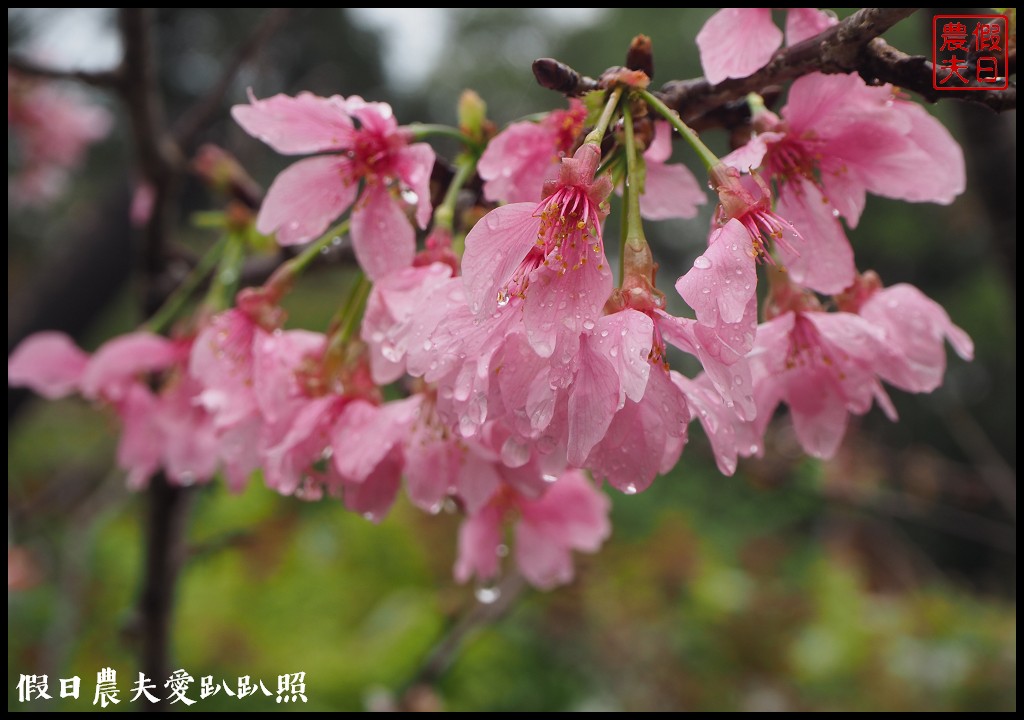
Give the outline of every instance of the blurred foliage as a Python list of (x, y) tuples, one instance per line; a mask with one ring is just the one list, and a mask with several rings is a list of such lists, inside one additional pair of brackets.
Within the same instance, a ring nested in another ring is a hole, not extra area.
[[(925, 398), (893, 393), (903, 421), (891, 425), (875, 411), (853, 423), (839, 458), (826, 465), (801, 458), (784, 417), (768, 437), (766, 460), (743, 462), (735, 478), (720, 477), (697, 425), (679, 467), (639, 496), (614, 495), (613, 537), (598, 556), (578, 556), (578, 580), (549, 594), (526, 591), (506, 616), (471, 633), (436, 687), (406, 688), (437, 642), (475, 602), (472, 590), (452, 582), (457, 516), (427, 516), (402, 503), (377, 527), (329, 502), (310, 504), (274, 495), (257, 482), (237, 497), (218, 484), (198, 489), (189, 535), (190, 553), (178, 590), (173, 663), (197, 679), (206, 674), (232, 685), (248, 674), (276, 693), (278, 674), (306, 672), (308, 703), (291, 710), (357, 710), (398, 704), (459, 710), (1015, 710), (1015, 265), (1005, 256), (1005, 227), (1015, 228), (1015, 205), (995, 215), (986, 203), (995, 183), (1016, 182), (1013, 153), (1002, 154), (1005, 165), (978, 167), (979, 146), (1015, 141), (1015, 112), (999, 117), (951, 104), (932, 108), (964, 145), (972, 175), (967, 193), (950, 207), (916, 206), (870, 197), (862, 224), (851, 234), (861, 269), (876, 268), (886, 283), (912, 282), (941, 303), (978, 344), (974, 363), (952, 360), (944, 388)], [(129, 494), (112, 463), (114, 422), (77, 401), (31, 402), (9, 426), (9, 582), (9, 710), (90, 710), (97, 670), (115, 667), (124, 701), (137, 675), (136, 603), (142, 558), (143, 498)], [(239, 77), (205, 137), (229, 148), (264, 185), (287, 162), (233, 127), (226, 110), (250, 85), (259, 96), (304, 90), (390, 100), (401, 120), (452, 122), (459, 91), (476, 88), (499, 124), (564, 102), (535, 86), (528, 65), (535, 56), (554, 56), (593, 76), (622, 61), (629, 39), (639, 31), (652, 35), (658, 83), (700, 74), (693, 38), (709, 10), (614, 9), (588, 13), (472, 9), (449, 11), (445, 25), (422, 32), (446, 32), (438, 65), (422, 85), (398, 93), (389, 83), (388, 44), (338, 10), (300, 12)], [(80, 230), (127, 212), (129, 151), (124, 130), (94, 151), (73, 191), (48, 213), (9, 213), (9, 341), (27, 291)], [(163, 90), (173, 118), (210, 87), (225, 57), (260, 17), (254, 10), (166, 9), (159, 14)], [(707, 214), (694, 221), (663, 223), (649, 230), (665, 287), (706, 240)], [(349, 278), (332, 269), (312, 276), (288, 305), (293, 326), (319, 327), (329, 318)], [(78, 335), (89, 349), (138, 322), (132, 287), (124, 286)], [(47, 673), (56, 699), (60, 677), (81, 676), (82, 698), (19, 705), (16, 688), (21, 673)], [(222, 692), (195, 705), (195, 710), (279, 709), (270, 697), (230, 698)], [(886, 36), (902, 48), (927, 52), (926, 17), (899, 26)], [(9, 14), (9, 44), (16, 46), (54, 16)], [(184, 211), (210, 208), (208, 195), (197, 185), (186, 188)], [(199, 250), (214, 238), (188, 230), (185, 243)], [(724, 133), (710, 132), (707, 141), (719, 151), (728, 150)], [(966, 133), (981, 122), (988, 134)]]

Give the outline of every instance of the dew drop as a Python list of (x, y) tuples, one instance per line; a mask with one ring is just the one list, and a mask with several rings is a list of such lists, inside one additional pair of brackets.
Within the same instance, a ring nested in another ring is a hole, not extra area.
[(497, 556), (503, 558), (508, 556), (509, 552), (509, 547), (504, 544), (499, 544), (496, 548), (496, 552)]
[(632, 483), (628, 483), (622, 491), (627, 495), (635, 495), (638, 491), (636, 485)]
[(368, 511), (362, 514), (363, 518), (374, 523), (377, 519), (376, 514)]
[(834, 218), (838, 218), (840, 217), (840, 213), (838, 209), (833, 209), (831, 214)]
[(424, 341), (423, 346), (423, 351), (427, 351), (431, 350), (433, 346), (431, 341), (428, 339)]
[(417, 193), (410, 189), (404, 189), (401, 193), (402, 199), (407, 203), (411, 205), (416, 204), (419, 200)]
[(582, 322), (582, 327), (586, 330), (594, 330), (595, 324), (593, 320), (588, 319)]
[(544, 482), (549, 484), (553, 483), (557, 481), (557, 476), (549, 473), (542, 474), (542, 478)]
[(703, 255), (697, 257), (694, 261), (694, 267), (700, 269), (709, 269), (712, 264), (710, 259)]
[(480, 585), (475, 589), (474, 594), (477, 600), (483, 604), (493, 604), (500, 598), (501, 594), (500, 589), (494, 585)]

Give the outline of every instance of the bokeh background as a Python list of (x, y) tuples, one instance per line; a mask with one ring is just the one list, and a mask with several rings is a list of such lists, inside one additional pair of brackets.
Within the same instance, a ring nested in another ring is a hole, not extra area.
[[(861, 225), (851, 235), (860, 269), (876, 268), (885, 283), (912, 282), (938, 301), (977, 344), (974, 363), (951, 356), (945, 387), (926, 397), (891, 391), (902, 421), (892, 425), (876, 410), (853, 421), (839, 456), (828, 464), (804, 458), (784, 417), (770, 431), (765, 459), (743, 461), (734, 478), (720, 476), (697, 424), (678, 468), (638, 496), (613, 495), (613, 536), (598, 555), (578, 557), (576, 581), (551, 593), (511, 589), (493, 613), (480, 613), (473, 589), (452, 581), (457, 515), (424, 515), (401, 500), (386, 521), (374, 526), (331, 501), (312, 504), (277, 496), (257, 483), (232, 496), (219, 481), (198, 490), (188, 530), (189, 555), (178, 586), (172, 666), (202, 676), (229, 681), (248, 674), (275, 692), (278, 674), (307, 672), (307, 710), (415, 709), (498, 710), (1011, 710), (1016, 708), (1016, 317), (1016, 116), (950, 101), (930, 108), (962, 143), (968, 161), (968, 191), (951, 206), (912, 205), (870, 197)], [(565, 104), (533, 83), (530, 62), (551, 55), (592, 76), (621, 61), (634, 33), (653, 38), (657, 84), (700, 74), (694, 37), (710, 10), (355, 10), (298, 11), (239, 74), (203, 139), (226, 146), (264, 186), (288, 162), (239, 131), (226, 112), (251, 86), (259, 96), (304, 90), (389, 101), (401, 121), (454, 122), (454, 105), (464, 87), (477, 90), (497, 124)], [(9, 628), (8, 709), (88, 710), (98, 670), (115, 667), (124, 701), (138, 672), (136, 608), (143, 556), (144, 499), (127, 491), (113, 461), (115, 422), (78, 400), (46, 402), (9, 390)], [(88, 350), (141, 322), (128, 211), (133, 179), (127, 118), (111, 98), (91, 93), (119, 122), (109, 138), (93, 148), (65, 196), (42, 211), (9, 206), (9, 350), (30, 331), (66, 329)], [(261, 18), (256, 10), (161, 9), (157, 17), (162, 91), (172, 120), (206, 92), (232, 50)], [(9, 50), (85, 67), (109, 67), (120, 57), (114, 14), (103, 10), (8, 9)], [(688, 267), (706, 239), (707, 217), (648, 227), (664, 283)], [(330, 266), (309, 276), (289, 303), (291, 326), (321, 329), (332, 314), (347, 274)], [(58, 677), (82, 676), (82, 699), (19, 704), (16, 689), (20, 674), (46, 674), (59, 691)], [(930, 13), (919, 13), (885, 36), (904, 50), (929, 54)], [(193, 709), (277, 709), (271, 698), (232, 699), (220, 693)], [(197, 253), (214, 241), (182, 216), (180, 240)], [(185, 212), (208, 209), (213, 201), (198, 184), (186, 188)], [(454, 628), (463, 641), (454, 652), (433, 653)], [(708, 132), (708, 143), (725, 152), (725, 134)], [(9, 173), (17, 168), (17, 151), (9, 139)], [(700, 171), (682, 146), (674, 154)], [(460, 626), (467, 613), (484, 621)]]

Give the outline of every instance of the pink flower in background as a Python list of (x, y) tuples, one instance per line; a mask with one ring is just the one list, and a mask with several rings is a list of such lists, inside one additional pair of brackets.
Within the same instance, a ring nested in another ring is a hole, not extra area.
[(549, 113), (539, 122), (522, 122), (512, 123), (490, 141), (480, 159), (477, 167), (479, 175), (484, 181), (484, 195), (488, 201), (512, 203), (541, 201), (545, 181), (556, 179), (562, 156), (566, 156), (573, 148), (583, 127), (587, 112), (582, 102), (571, 98), (569, 110), (556, 110)]
[(17, 159), (15, 177), (9, 183), (9, 197), (17, 205), (43, 205), (53, 200), (63, 192), (70, 174), (84, 160), (88, 146), (108, 136), (114, 121), (106, 109), (90, 102), (74, 88), (67, 88), (55, 83), (47, 83), (24, 77), (8, 69), (8, 126), (14, 140), (14, 152), (11, 157)]
[[(357, 259), (371, 280), (412, 263), (415, 253), (415, 231), (407, 216), (407, 209), (414, 209), (416, 224), (425, 229), (431, 214), (429, 183), (435, 155), (428, 143), (411, 143), (409, 132), (399, 127), (388, 104), (366, 102), (359, 96), (322, 98), (303, 92), (295, 97), (280, 94), (261, 101), (251, 96), (249, 105), (236, 105), (232, 110), (233, 117), (248, 132), (283, 154), (334, 153), (300, 160), (281, 173), (270, 186), (257, 219), (257, 229), (265, 234), (276, 233), (280, 245), (294, 245), (314, 239), (355, 202), (350, 233)], [(356, 200), (360, 180), (365, 184), (362, 192)]]
[(765, 110), (754, 119), (761, 132), (722, 161), (743, 171), (757, 167), (778, 186), (778, 212), (787, 218), (809, 245), (779, 249), (783, 261), (795, 281), (824, 294), (837, 294), (852, 284), (855, 274), (852, 251), (838, 218), (842, 215), (851, 227), (856, 227), (868, 192), (914, 202), (927, 201), (948, 204), (965, 189), (964, 154), (947, 130), (919, 105), (898, 98), (891, 86), (868, 87), (859, 76), (811, 74), (793, 82), (780, 118)]
[(509, 516), (517, 518), (514, 536), (516, 565), (526, 580), (539, 589), (548, 589), (571, 581), (574, 573), (571, 551), (596, 552), (610, 534), (610, 501), (577, 470), (569, 470), (557, 478), (539, 499), (531, 500), (523, 497), (508, 486), (502, 486), (484, 506), (465, 520), (459, 532), (459, 550), (454, 572), (458, 582), (465, 582), (474, 576), (482, 582), (491, 581), (499, 575), (503, 543), (503, 526)]
[[(710, 83), (717, 84), (727, 79), (747, 77), (767, 64), (782, 44), (783, 34), (771, 19), (771, 8), (724, 8), (712, 15), (697, 35), (696, 39), (705, 76)], [(814, 8), (789, 8), (786, 24), (786, 40), (788, 45), (793, 45), (817, 34), (837, 23), (836, 19)]]
[(470, 310), (479, 317), (487, 317), (513, 297), (523, 299), (523, 324), (531, 344), (540, 355), (546, 357), (553, 353), (559, 334), (579, 334), (599, 317), (611, 291), (612, 279), (603, 247), (601, 224), (606, 214), (604, 203), (611, 189), (611, 181), (605, 176), (593, 178), (601, 156), (597, 147), (586, 143), (570, 158), (563, 159), (557, 181), (550, 183), (540, 204), (520, 203), (503, 206), (487, 214), (468, 234), (463, 262), (463, 273)]
[(9, 387), (26, 387), (49, 399), (55, 399), (67, 396), (77, 391), (89, 360), (88, 354), (79, 349), (72, 339), (63, 333), (48, 331), (34, 334), (22, 341), (9, 356)]
[(667, 164), (672, 150), (672, 128), (667, 121), (654, 122), (655, 132), (653, 141), (643, 154), (646, 168), (643, 193), (640, 197), (640, 210), (643, 217), (650, 220), (661, 220), (675, 218), (691, 218), (696, 216), (699, 207), (707, 201), (706, 194), (691, 171), (684, 164)]
[[(172, 483), (187, 484), (209, 480), (218, 466), (218, 447), (211, 418), (198, 403), (199, 386), (185, 372), (185, 363), (190, 351), (190, 342), (174, 341), (144, 332), (136, 332), (114, 338), (101, 346), (91, 358), (76, 347), (70, 338), (60, 333), (47, 332), (29, 336), (9, 357), (9, 385), (28, 387), (49, 398), (62, 397), (77, 391), (86, 398), (112, 407), (122, 422), (122, 433), (117, 452), (118, 464), (128, 472), (128, 485), (133, 488), (142, 488), (154, 473), (162, 468)], [(159, 391), (150, 390), (149, 381), (153, 374), (161, 378)]]

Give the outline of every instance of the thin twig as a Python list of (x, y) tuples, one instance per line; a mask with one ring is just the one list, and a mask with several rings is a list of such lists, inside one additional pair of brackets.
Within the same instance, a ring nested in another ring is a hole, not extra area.
[(425, 660), (405, 687), (405, 691), (424, 685), (431, 686), (436, 684), (455, 660), (463, 642), (474, 630), (492, 623), (507, 613), (519, 598), (527, 586), (521, 574), (514, 572), (507, 575), (497, 587), (497, 597), (490, 603), (476, 602), (454, 623), (428, 654)]
[(122, 78), (119, 68), (103, 71), (92, 71), (57, 68), (40, 64), (26, 58), (9, 53), (8, 62), (9, 68), (23, 75), (44, 79), (59, 80), (71, 80), (102, 88), (115, 88), (120, 86)]
[(203, 98), (182, 115), (176, 123), (174, 134), (180, 146), (186, 150), (192, 146), (201, 130), (207, 125), (221, 106), (227, 91), (239, 71), (286, 22), (295, 10), (291, 8), (275, 8), (269, 11), (236, 50), (234, 55), (225, 63), (220, 76)]

